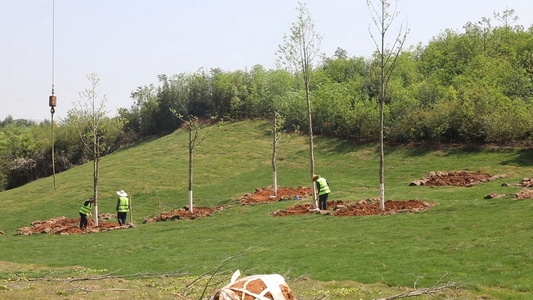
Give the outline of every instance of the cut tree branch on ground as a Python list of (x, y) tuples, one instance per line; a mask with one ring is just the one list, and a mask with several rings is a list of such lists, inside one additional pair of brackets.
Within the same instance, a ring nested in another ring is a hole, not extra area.
[[(243, 255), (252, 248), (249, 248), (225, 259), (217, 266), (213, 268), (209, 271), (202, 274), (185, 287), (182, 293), (183, 296), (187, 296), (190, 289), (205, 276), (210, 275), (208, 281), (204, 287), (201, 295), (200, 299), (203, 299), (209, 287), (214, 286), (216, 287), (222, 285), (222, 281), (211, 283), (212, 280), (217, 276), (228, 272), (228, 270), (220, 271), (223, 267), (233, 260)], [(232, 271), (229, 273), (231, 274), (234, 272)]]
[(70, 289), (66, 291), (75, 292), (81, 291), (84, 292), (105, 292), (122, 291), (129, 291), (129, 289), (120, 289), (116, 288), (108, 289), (101, 290), (89, 289), (82, 287), (75, 287), (74, 289)]
[(103, 275), (94, 277), (90, 277), (78, 278), (68, 279), (67, 282), (72, 283), (70, 282), (82, 281), (96, 280), (115, 279), (119, 278), (138, 277), (150, 278), (155, 277), (176, 277), (183, 276), (187, 275), (187, 273), (179, 272), (162, 272), (160, 273), (141, 273), (121, 275), (112, 276), (108, 274)]
[[(435, 285), (427, 288), (421, 288), (417, 289), (416, 286), (416, 281), (415, 284), (415, 289), (412, 291), (397, 295), (395, 295), (388, 297), (375, 299), (378, 300), (391, 300), (417, 296), (426, 295), (431, 295), (442, 290), (450, 288), (456, 288), (459, 286), (457, 283), (449, 281), (445, 283), (441, 283), (440, 279)], [(441, 279), (449, 274), (447, 273), (441, 277)]]

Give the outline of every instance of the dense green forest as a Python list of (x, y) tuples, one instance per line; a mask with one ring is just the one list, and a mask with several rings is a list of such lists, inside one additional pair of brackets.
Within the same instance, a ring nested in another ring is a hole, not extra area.
[[(418, 45), (402, 51), (397, 60), (390, 81), (385, 107), (385, 141), (397, 143), (466, 144), (531, 145), (533, 128), (533, 27), (513, 26), (513, 10), (480, 21), (466, 23), (462, 32), (447, 30), (434, 37), (426, 46)], [(193, 116), (201, 119), (236, 120), (259, 118), (270, 119), (275, 112), (283, 116), (285, 130), (305, 130), (307, 122), (305, 92), (299, 74), (282, 69), (266, 69), (259, 64), (248, 70), (226, 71), (219, 69), (201, 69), (195, 72), (158, 76), (159, 84), (138, 87), (131, 94), (133, 105), (129, 108), (122, 108), (113, 116), (102, 134), (103, 150), (108, 153), (151, 137), (171, 133), (183, 124), (175, 115)], [(373, 142), (379, 140), (379, 87), (378, 52), (370, 57), (350, 57), (346, 50), (338, 48), (333, 57), (323, 57), (311, 72), (311, 95), (314, 133), (357, 141)], [(51, 175), (51, 122), (38, 123), (9, 117), (0, 122), (0, 191), (16, 187), (38, 178)], [(55, 159), (57, 172), (88, 161), (90, 156), (74, 124), (75, 116), (71, 114), (55, 126)]]

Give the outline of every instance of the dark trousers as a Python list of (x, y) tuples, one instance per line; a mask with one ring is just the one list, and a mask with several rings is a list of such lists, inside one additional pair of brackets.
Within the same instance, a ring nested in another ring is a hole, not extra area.
[(117, 212), (117, 216), (118, 220), (120, 226), (126, 225), (127, 212)]
[(88, 219), (86, 214), (79, 213), (80, 215), (80, 229), (82, 229), (87, 228), (88, 224)]
[(327, 210), (327, 199), (329, 194), (322, 194), (324, 195), (319, 195), (319, 209), (322, 210)]

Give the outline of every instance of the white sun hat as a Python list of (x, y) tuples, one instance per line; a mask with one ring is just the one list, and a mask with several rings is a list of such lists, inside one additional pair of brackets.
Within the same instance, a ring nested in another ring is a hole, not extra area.
[(122, 197), (126, 197), (127, 195), (127, 193), (123, 190), (121, 190), (117, 192), (117, 196), (118, 195)]

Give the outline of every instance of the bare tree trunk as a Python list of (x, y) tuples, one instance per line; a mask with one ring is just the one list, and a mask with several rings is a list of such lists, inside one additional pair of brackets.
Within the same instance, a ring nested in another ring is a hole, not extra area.
[(276, 164), (277, 152), (278, 141), (277, 132), (277, 117), (278, 115), (276, 111), (274, 114), (273, 135), (273, 151), (272, 158), (273, 178), (273, 196), (277, 196), (278, 187), (277, 180), (277, 168)]
[[(385, 84), (385, 35), (386, 31), (382, 29), (381, 36), (381, 41), (380, 70), (381, 68), (380, 77), (380, 142), (380, 172), (379, 170), (380, 178), (380, 210), (383, 211), (385, 210), (385, 186), (384, 182), (385, 178), (384, 173), (385, 168), (384, 165), (384, 107), (386, 87)], [(382, 2), (382, 9), (381, 28), (385, 28), (385, 6)]]
[[(308, 113), (308, 124), (309, 138), (310, 160), (310, 171), (311, 173), (309, 177), (311, 180), (315, 173), (314, 156), (313, 132), (312, 125), (312, 119), (311, 102), (310, 98), (309, 79), (308, 70), (304, 76), (306, 76), (305, 81), (306, 96)], [(313, 200), (314, 209), (318, 208), (317, 192), (315, 185), (313, 181), (311, 181), (311, 185)]]
[(192, 127), (189, 127), (189, 184), (188, 188), (189, 192), (188, 194), (189, 206), (189, 210), (192, 214), (193, 210), (193, 159), (194, 143), (192, 133)]
[(379, 173), (380, 181), (380, 210), (383, 211), (385, 210), (385, 178), (384, 171), (385, 173), (384, 152), (384, 112), (383, 114), (384, 108), (384, 100), (382, 97), (380, 107), (380, 148), (379, 152), (380, 160), (380, 169)]
[(99, 148), (98, 143), (98, 139), (95, 132), (94, 136), (93, 145), (93, 172), (94, 178), (93, 185), (95, 213), (95, 226), (97, 227), (99, 226), (98, 213), (98, 190), (99, 168), (99, 154), (98, 150)]

